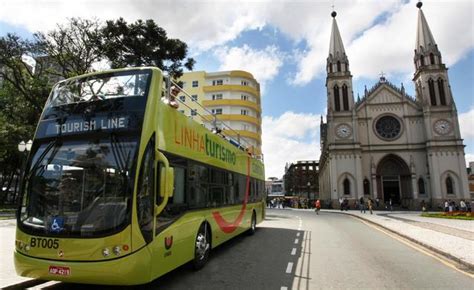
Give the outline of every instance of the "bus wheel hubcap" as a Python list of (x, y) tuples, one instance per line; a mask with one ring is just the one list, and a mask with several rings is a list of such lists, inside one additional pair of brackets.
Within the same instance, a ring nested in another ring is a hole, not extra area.
[(203, 233), (199, 233), (196, 240), (196, 250), (198, 258), (201, 260), (205, 257), (206, 253), (207, 252), (209, 248), (209, 244), (207, 241), (206, 237)]

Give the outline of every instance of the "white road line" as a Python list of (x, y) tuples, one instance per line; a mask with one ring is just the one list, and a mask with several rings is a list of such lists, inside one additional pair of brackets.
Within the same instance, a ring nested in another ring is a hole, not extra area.
[(297, 249), (295, 248), (293, 248), (291, 254), (292, 255), (294, 256), (296, 253)]
[(291, 274), (292, 270), (293, 264), (292, 262), (289, 262), (287, 266), (286, 272), (287, 274)]
[(285, 286), (283, 286), (282, 285), (281, 290), (287, 290), (289, 289)]
[(293, 243), (298, 244), (299, 243), (299, 239), (295, 239), (295, 242)]
[(298, 238), (300, 235), (299, 231), (296, 235)]

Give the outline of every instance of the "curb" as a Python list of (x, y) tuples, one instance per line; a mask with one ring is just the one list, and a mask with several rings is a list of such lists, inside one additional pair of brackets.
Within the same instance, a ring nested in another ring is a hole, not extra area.
[(332, 213), (340, 214), (349, 215), (364, 221), (382, 228), (405, 239), (406, 239), (423, 247), (440, 255), (466, 267), (466, 270), (470, 273), (474, 273), (474, 264), (472, 264), (452, 255), (449, 253), (433, 247), (420, 241), (401, 233), (391, 229), (378, 223), (354, 214), (347, 212), (334, 212)]

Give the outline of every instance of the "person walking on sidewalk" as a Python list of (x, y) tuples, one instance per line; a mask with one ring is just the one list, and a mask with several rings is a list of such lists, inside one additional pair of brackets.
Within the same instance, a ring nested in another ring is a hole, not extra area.
[(321, 204), (319, 199), (317, 199), (315, 203), (315, 209), (317, 216), (319, 213), (319, 211), (321, 207)]
[(373, 209), (373, 203), (371, 198), (369, 198), (368, 201), (368, 208), (370, 212), (370, 214), (373, 214), (372, 207)]
[(359, 206), (361, 214), (362, 212), (364, 213), (366, 212), (365, 208), (365, 204), (364, 199), (362, 196), (359, 200)]

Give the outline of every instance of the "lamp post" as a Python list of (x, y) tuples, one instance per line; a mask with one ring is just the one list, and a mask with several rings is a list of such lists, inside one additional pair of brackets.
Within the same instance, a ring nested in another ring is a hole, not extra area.
[[(20, 185), (23, 178), (23, 174), (25, 170), (26, 165), (26, 161), (28, 154), (28, 153), (31, 149), (33, 142), (31, 139), (25, 143), (26, 142), (22, 141), (18, 144), (18, 148), (19, 152), (23, 153), (24, 152), (26, 153), (24, 158), (22, 158), (22, 164), (20, 170)], [(15, 199), (17, 198), (18, 194), (17, 188), (15, 188), (16, 195)]]

